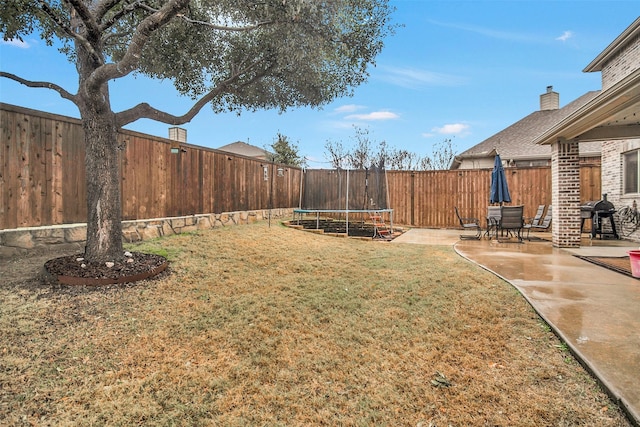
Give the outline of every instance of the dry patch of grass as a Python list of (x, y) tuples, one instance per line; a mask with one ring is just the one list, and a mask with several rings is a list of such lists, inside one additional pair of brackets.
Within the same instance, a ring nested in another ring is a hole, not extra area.
[(276, 226), (258, 224), (169, 237), (133, 247), (137, 250), (168, 255), (172, 273), (161, 279), (105, 289), (59, 289), (16, 285), (0, 288), (0, 425), (159, 425), (290, 426), (294, 425), (521, 426), (629, 426), (627, 420), (511, 286), (459, 257), (448, 247), (402, 245), (327, 237)]

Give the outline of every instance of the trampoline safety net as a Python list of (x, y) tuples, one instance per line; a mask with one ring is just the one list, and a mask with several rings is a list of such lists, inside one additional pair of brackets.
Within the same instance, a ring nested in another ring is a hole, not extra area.
[(300, 204), (300, 209), (329, 210), (378, 210), (389, 209), (386, 173), (384, 169), (372, 167), (368, 169), (357, 170), (335, 169), (317, 169), (305, 171)]

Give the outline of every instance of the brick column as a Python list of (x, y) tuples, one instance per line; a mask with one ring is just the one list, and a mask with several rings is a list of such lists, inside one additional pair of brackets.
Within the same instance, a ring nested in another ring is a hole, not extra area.
[(581, 231), (580, 206), (580, 181), (579, 148), (577, 140), (568, 141), (561, 139), (552, 145), (552, 163), (551, 167), (552, 177), (552, 203), (553, 207), (552, 226), (552, 242), (554, 247), (579, 247)]

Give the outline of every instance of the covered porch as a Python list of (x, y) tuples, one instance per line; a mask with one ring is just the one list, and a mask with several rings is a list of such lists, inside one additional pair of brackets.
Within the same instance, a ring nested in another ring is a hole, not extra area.
[[(578, 158), (580, 143), (599, 140), (602, 144), (602, 191), (616, 207), (640, 204), (639, 173), (637, 168), (640, 163), (636, 160), (634, 172), (630, 167), (633, 163), (623, 157), (628, 153), (640, 152), (640, 18), (638, 18), (596, 58), (585, 68), (585, 72), (601, 71), (603, 83), (601, 93), (574, 113), (535, 139), (535, 144), (550, 145), (552, 152), (552, 198), (554, 207), (552, 227), (552, 240), (554, 247), (581, 247), (580, 183)], [(630, 236), (631, 240), (640, 241), (640, 237), (637, 233)], [(627, 181), (635, 179), (636, 183)]]

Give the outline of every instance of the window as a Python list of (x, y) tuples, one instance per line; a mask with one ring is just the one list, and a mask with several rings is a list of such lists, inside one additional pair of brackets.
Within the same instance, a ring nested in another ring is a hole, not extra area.
[(640, 175), (638, 169), (640, 164), (639, 160), (640, 150), (630, 152), (623, 154), (623, 182), (624, 194), (633, 193), (638, 193), (640, 186), (639, 179)]

